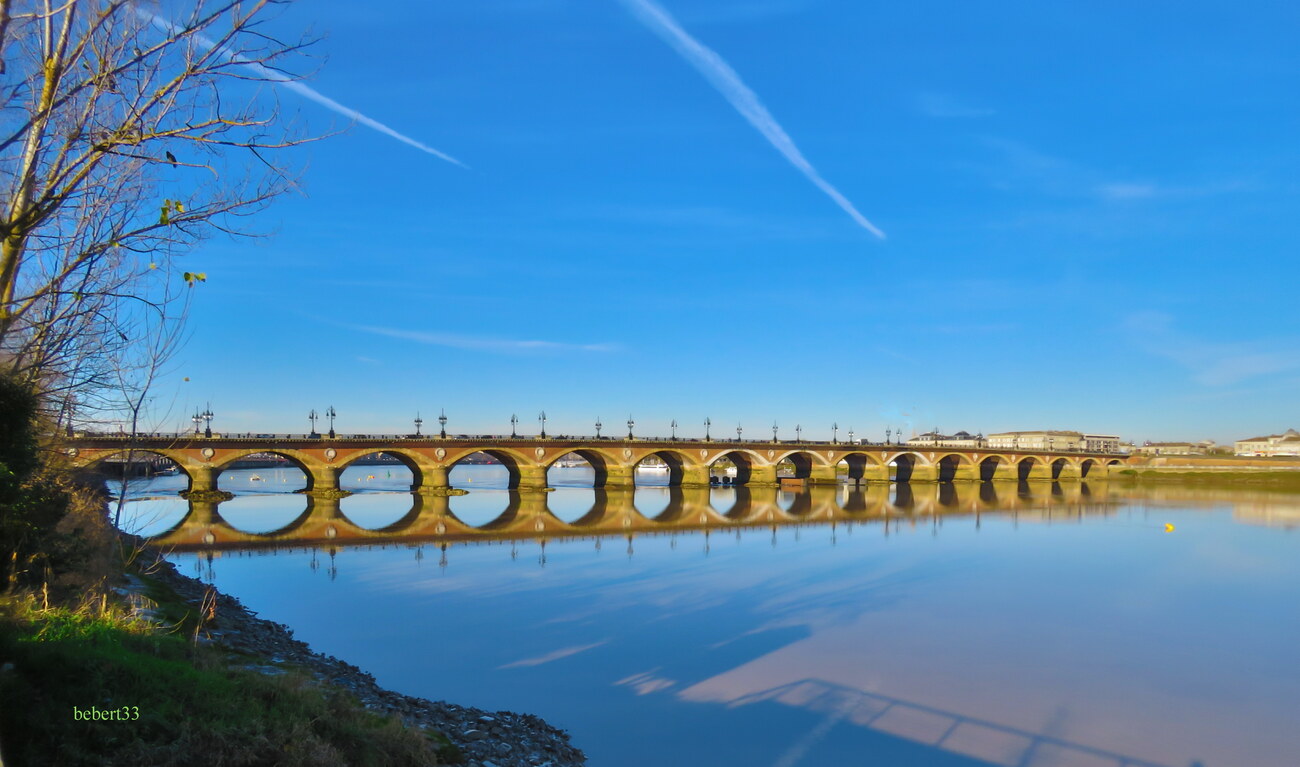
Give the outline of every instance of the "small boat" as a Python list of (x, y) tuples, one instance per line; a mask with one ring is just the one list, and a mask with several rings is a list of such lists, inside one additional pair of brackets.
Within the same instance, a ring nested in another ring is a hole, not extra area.
[(661, 473), (665, 473), (669, 472), (670, 468), (666, 463), (654, 464), (643, 464), (636, 465), (636, 470), (639, 471)]
[(253, 475), (249, 477), (249, 481), (263, 481), (263, 478), (259, 475), (253, 474), (255, 475)]

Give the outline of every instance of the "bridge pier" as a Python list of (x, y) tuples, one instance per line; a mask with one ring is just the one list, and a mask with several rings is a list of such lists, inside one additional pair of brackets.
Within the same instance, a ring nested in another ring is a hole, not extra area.
[(422, 491), (428, 489), (439, 489), (444, 490), (450, 487), (448, 466), (440, 465), (417, 465), (418, 472), (412, 486), (412, 491)]
[(1082, 473), (1079, 466), (1067, 463), (1061, 466), (1059, 473), (1055, 475), (1054, 479), (1061, 480), (1077, 480), (1082, 478)]
[(510, 489), (527, 490), (545, 490), (548, 486), (546, 468), (540, 465), (529, 465), (527, 466), (518, 466), (511, 477)]
[(747, 486), (776, 486), (778, 483), (776, 466), (772, 465), (754, 465), (750, 467), (749, 478), (743, 483)]
[(217, 490), (218, 478), (220, 474), (220, 470), (210, 465), (184, 467), (190, 478), (189, 492), (204, 493)]
[(889, 470), (889, 466), (884, 464), (872, 464), (864, 467), (863, 474), (863, 478), (868, 482), (888, 483), (890, 481)]
[(596, 486), (613, 489), (626, 488), (631, 488), (635, 486), (634, 467), (625, 465), (607, 465), (604, 472), (603, 480), (597, 471)]
[(342, 468), (332, 465), (310, 467), (307, 478), (309, 482), (302, 492), (319, 498), (340, 497), (351, 494), (340, 489), (340, 476), (342, 472)]
[(923, 465), (917, 464), (912, 467), (911, 474), (907, 481), (911, 483), (930, 483), (939, 481), (939, 467), (936, 465)]
[(992, 481), (1019, 481), (1018, 465), (1004, 461), (998, 461), (992, 477)]
[(681, 470), (679, 486), (687, 487), (709, 486), (709, 471), (707, 466), (683, 466)]
[(818, 484), (831, 485), (838, 483), (838, 479), (836, 465), (825, 466), (813, 465), (811, 469), (809, 476), (807, 480), (810, 485)]
[(978, 482), (980, 479), (979, 469), (978, 465), (964, 464), (957, 467), (954, 471), (952, 481), (957, 482)]
[(1029, 481), (1052, 481), (1052, 471), (1050, 466), (1035, 462), (1031, 466), (1027, 474), (1019, 478)]

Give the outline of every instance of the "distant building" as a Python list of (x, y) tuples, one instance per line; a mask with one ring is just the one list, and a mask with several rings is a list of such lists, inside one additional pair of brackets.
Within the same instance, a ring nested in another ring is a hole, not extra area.
[(990, 434), (987, 438), (987, 446), (994, 449), (1074, 451), (1120, 453), (1120, 438), (1116, 435), (1085, 434), (1077, 431), (1040, 430), (1042, 431), (1019, 431)]
[(1300, 434), (1294, 429), (1289, 429), (1281, 434), (1255, 437), (1235, 442), (1235, 451), (1238, 456), (1300, 456)]
[(960, 431), (952, 435), (943, 435), (935, 431), (915, 436), (908, 440), (906, 444), (911, 447), (939, 446), (950, 447), (978, 448), (983, 446), (986, 442), (982, 435), (973, 435), (964, 431)]
[(1155, 456), (1164, 455), (1207, 455), (1215, 445), (1213, 439), (1199, 442), (1145, 442), (1140, 446), (1133, 449), (1134, 454)]

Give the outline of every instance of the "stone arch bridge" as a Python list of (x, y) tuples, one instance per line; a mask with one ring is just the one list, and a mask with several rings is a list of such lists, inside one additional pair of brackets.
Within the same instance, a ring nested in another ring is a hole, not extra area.
[(1116, 454), (872, 445), (814, 442), (697, 441), (693, 440), (551, 439), (500, 437), (459, 438), (382, 436), (325, 438), (278, 436), (238, 437), (220, 435), (128, 436), (92, 435), (68, 439), (63, 446), (73, 465), (90, 466), (112, 458), (152, 454), (172, 460), (190, 478), (189, 492), (216, 491), (219, 474), (236, 462), (256, 454), (275, 454), (298, 466), (307, 477), (306, 493), (323, 497), (344, 494), (339, 485), (340, 475), (349, 464), (374, 453), (385, 453), (407, 466), (413, 473), (413, 490), (436, 494), (448, 491), (450, 468), (477, 452), (489, 455), (507, 467), (510, 489), (547, 489), (547, 470), (564, 456), (574, 452), (592, 465), (598, 489), (635, 486), (635, 469), (641, 461), (653, 457), (668, 465), (669, 485), (686, 487), (709, 485), (711, 468), (722, 460), (736, 466), (735, 483), (747, 486), (775, 485), (785, 475), (808, 484), (835, 483), (843, 473), (849, 482), (928, 482), (1102, 478), (1124, 461)]

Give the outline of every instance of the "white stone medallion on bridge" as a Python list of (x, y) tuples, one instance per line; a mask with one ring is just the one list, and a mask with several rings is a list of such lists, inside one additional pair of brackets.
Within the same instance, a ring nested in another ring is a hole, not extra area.
[(200, 452), (205, 459), (210, 460), (214, 457), (215, 452), (212, 448), (208, 447), (204, 447)]
[(701, 459), (707, 459), (708, 452), (707, 449), (702, 449), (699, 451)]
[(534, 450), (536, 458), (540, 460), (544, 458), (546, 452), (544, 448), (539, 447)]
[(633, 451), (629, 448), (625, 448), (622, 450), (624, 459), (629, 459), (632, 457)]
[(72, 458), (76, 458), (79, 454), (79, 450), (74, 447), (70, 447), (65, 451), (68, 456)]
[(435, 450), (435, 456), (440, 460), (446, 457), (446, 450), (440, 447)]
[(772, 450), (768, 450), (770, 451), (767, 451), (767, 456), (769, 460), (774, 458), (776, 452)]
[(324, 454), (327, 460), (333, 461), (337, 454), (337, 451), (332, 447), (325, 449)]
[(826, 454), (828, 461), (833, 461), (835, 455), (834, 451), (827, 451)]

